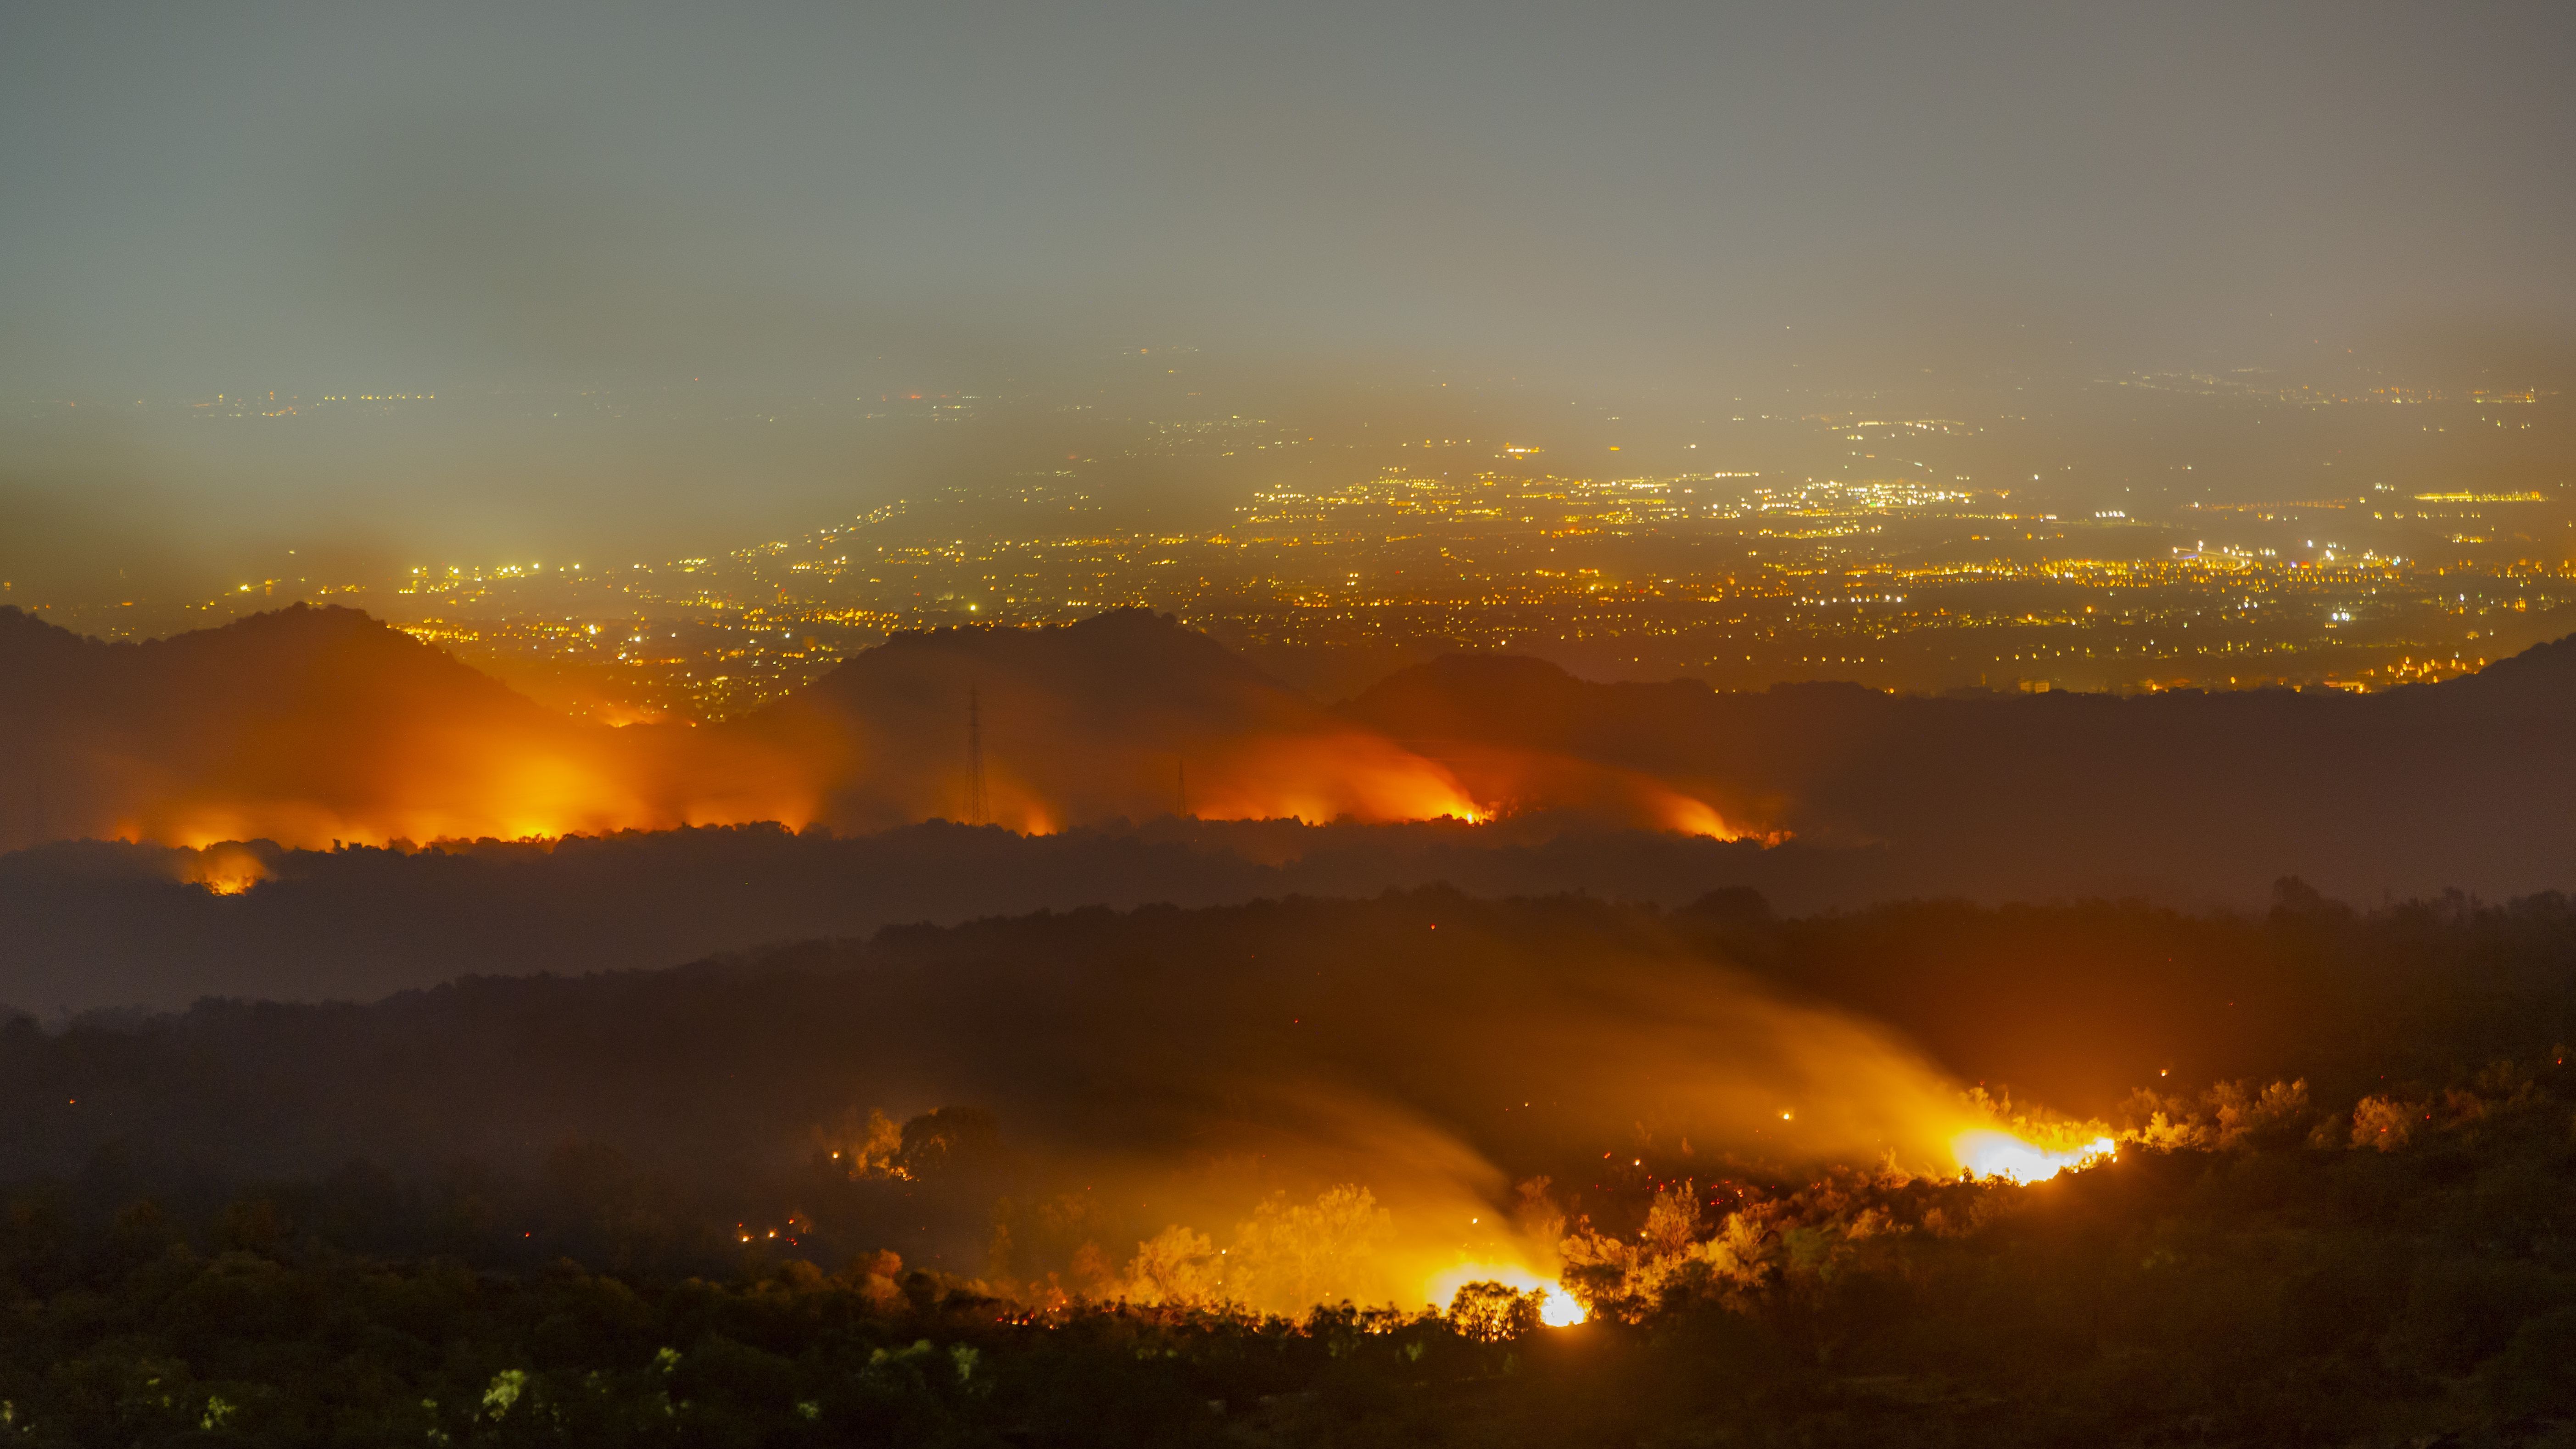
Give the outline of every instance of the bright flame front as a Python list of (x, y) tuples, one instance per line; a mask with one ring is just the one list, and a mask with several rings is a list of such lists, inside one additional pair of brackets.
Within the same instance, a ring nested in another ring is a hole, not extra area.
[(1436, 1307), (1446, 1307), (1460, 1289), (1470, 1283), (1485, 1282), (1499, 1283), (1518, 1292), (1539, 1294), (1539, 1319), (1547, 1327), (1569, 1327), (1585, 1322), (1588, 1312), (1559, 1285), (1525, 1268), (1491, 1263), (1463, 1264), (1433, 1276), (1426, 1286), (1426, 1298)]
[(1961, 1168), (1977, 1176), (2002, 1178), (2019, 1184), (2041, 1181), (2116, 1155), (2116, 1140), (2105, 1135), (2064, 1150), (2049, 1150), (2003, 1130), (1976, 1130), (1959, 1134), (1951, 1148)]

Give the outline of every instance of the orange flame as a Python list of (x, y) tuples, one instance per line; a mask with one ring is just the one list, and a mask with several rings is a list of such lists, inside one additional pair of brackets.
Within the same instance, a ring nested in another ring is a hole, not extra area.
[(1999, 1128), (1981, 1128), (1962, 1132), (1953, 1140), (1952, 1151), (1960, 1167), (1971, 1175), (2000, 1178), (2017, 1183), (2038, 1182), (2115, 1157), (2117, 1149), (2116, 1139), (2102, 1134), (2070, 1145), (2052, 1148)]
[(196, 850), (181, 863), (180, 878), (219, 896), (238, 895), (271, 876), (266, 860), (253, 850), (241, 844), (224, 844)]
[(1547, 1327), (1570, 1327), (1584, 1322), (1588, 1316), (1586, 1308), (1559, 1284), (1518, 1263), (1469, 1262), (1444, 1269), (1432, 1275), (1426, 1282), (1425, 1297), (1435, 1307), (1446, 1307), (1462, 1287), (1475, 1282), (1497, 1282), (1518, 1292), (1540, 1294), (1539, 1319)]
[(1273, 736), (1247, 741), (1221, 753), (1193, 793), (1190, 812), (1202, 818), (1224, 820), (1293, 818), (1313, 825), (1346, 818), (1373, 823), (1431, 820), (1446, 817), (1477, 822), (1489, 815), (1446, 767), (1371, 734), (1348, 731), (1310, 736)]

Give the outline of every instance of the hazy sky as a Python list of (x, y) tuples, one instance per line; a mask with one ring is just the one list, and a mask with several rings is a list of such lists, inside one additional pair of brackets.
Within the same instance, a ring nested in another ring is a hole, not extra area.
[[(1040, 386), (1117, 347), (1188, 345), (1288, 379), (1514, 378), (1575, 393), (1728, 386), (1793, 361), (1858, 383), (2061, 357), (2080, 367), (2274, 360), (2323, 343), (2421, 360), (2564, 371), (2576, 292), (2568, 263), (2576, 184), (2576, 6), (2534, 5), (1221, 5), (140, 5), (22, 1), (0, 10), (0, 401), (118, 406), (231, 392), (637, 388), (701, 379), (763, 395), (844, 396), (881, 385)], [(389, 444), (202, 445), (145, 430), (17, 426), (0, 444), (0, 477), (21, 494), (87, 487), (264, 517), (358, 500), (388, 527), (651, 509), (719, 485), (749, 502), (837, 477), (828, 439), (781, 451), (773, 485), (710, 460), (758, 456), (719, 434), (539, 441), (455, 411), (441, 430)]]

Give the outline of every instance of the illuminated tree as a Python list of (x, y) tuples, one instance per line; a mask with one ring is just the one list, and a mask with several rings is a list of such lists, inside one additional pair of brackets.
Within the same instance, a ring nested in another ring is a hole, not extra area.
[(1202, 1309), (1216, 1306), (1223, 1294), (1223, 1271), (1220, 1257), (1211, 1238), (1180, 1225), (1170, 1225), (1152, 1239), (1138, 1243), (1138, 1253), (1125, 1270), (1123, 1292), (1128, 1301), (1142, 1305)]
[(1227, 1296), (1257, 1307), (1292, 1312), (1318, 1304), (1365, 1296), (1370, 1276), (1369, 1260), (1392, 1236), (1392, 1220), (1367, 1188), (1346, 1184), (1327, 1189), (1311, 1205), (1291, 1204), (1283, 1192), (1263, 1202), (1249, 1222), (1239, 1225), (1226, 1276)]
[(1447, 1313), (1450, 1324), (1461, 1335), (1479, 1342), (1497, 1342), (1535, 1331), (1540, 1325), (1541, 1292), (1523, 1293), (1499, 1282), (1479, 1281), (1462, 1285), (1453, 1297)]

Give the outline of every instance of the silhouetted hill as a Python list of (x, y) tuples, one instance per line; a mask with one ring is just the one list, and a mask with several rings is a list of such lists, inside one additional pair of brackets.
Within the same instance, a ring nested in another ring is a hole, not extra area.
[[(2565, 899), (2343, 912), (2290, 887), (2267, 916), (1916, 903), (1797, 921), (1732, 896), (1669, 914), (1574, 900), (1476, 902), (1444, 890), (1210, 910), (1037, 914), (653, 972), (460, 983), (367, 1006), (204, 1002), (183, 1015), (42, 1029), (0, 1020), (0, 1385), (29, 1443), (1136, 1444), (2437, 1444), (2563, 1447), (2576, 1333), (2576, 1157), (2569, 1140), (2576, 919)], [(2117, 1136), (2114, 1156), (2038, 1183), (1951, 1172), (2033, 1125), (2033, 1095)], [(1528, 1274), (1590, 1309), (1590, 1325), (1560, 1331), (1474, 1313), (1510, 1290), (1458, 1279)], [(1876, 1004), (1929, 1054), (1848, 1011)], [(1211, 1302), (1289, 1312), (1259, 1325)]]
[(327, 835), (337, 821), (401, 815), (432, 835), (446, 818), (467, 826), (475, 812), (454, 807), (495, 750), (565, 752), (582, 732), (443, 654), (353, 610), (297, 606), (211, 629), (138, 644), (86, 640), (8, 609), (0, 615), (0, 843), (124, 835), (211, 840), (271, 834)]
[(126, 838), (185, 844), (270, 838), (296, 843), (541, 835), (766, 818), (806, 819), (798, 769), (738, 743), (679, 728), (611, 729), (557, 715), (442, 652), (352, 609), (297, 606), (143, 644), (86, 640), (12, 610), (0, 610), (0, 848), (71, 838)]
[(1739, 827), (1790, 832), (1811, 843), (1880, 845), (1910, 862), (1914, 888), (1994, 898), (2127, 889), (2242, 898), (2269, 877), (2296, 872), (2340, 894), (2411, 893), (2458, 885), (2495, 895), (2565, 886), (2576, 872), (2576, 643), (2557, 641), (2458, 680), (2361, 697), (2328, 690), (1897, 697), (1849, 685), (1783, 685), (1761, 693), (1720, 693), (1695, 684), (1590, 684), (1528, 659), (1451, 658), (1396, 674), (1341, 707), (1346, 716), (1454, 765), (1471, 792), (1495, 788), (1477, 769), (1478, 752), (1545, 751), (1652, 776), (1712, 803)]
[(860, 832), (970, 816), (968, 699), (977, 700), (987, 821), (1030, 832), (1170, 817), (1385, 821), (1524, 814), (1717, 836), (1793, 837), (1812, 850), (1866, 849), (1869, 857), (1768, 882), (1809, 903), (1842, 899), (1862, 879), (1891, 892), (2001, 898), (2127, 893), (2247, 901), (2287, 873), (2349, 898), (2460, 887), (2497, 897), (2576, 881), (2576, 641), (2542, 645), (2463, 679), (2360, 697), (2324, 690), (2207, 694), (1894, 696), (1832, 683), (1723, 694), (1696, 682), (1594, 685), (1532, 659), (1449, 658), (1400, 672), (1329, 711), (1167, 616), (1121, 610), (1061, 628), (970, 627), (904, 634), (853, 658), (803, 694), (726, 727), (609, 729), (559, 717), (435, 650), (353, 611), (296, 607), (156, 643), (106, 645), (0, 611), (0, 846), (119, 835), (176, 844), (268, 837), (294, 845), (603, 832), (766, 820)]
[(2517, 654), (2498, 660), (2480, 671), (2434, 685), (2413, 686), (2396, 692), (2400, 697), (2429, 694), (2455, 707), (2520, 707), (2562, 720), (2576, 715), (2576, 634), (2535, 645)]
[(979, 702), (987, 819), (1025, 829), (1188, 812), (1223, 818), (1410, 819), (1473, 810), (1443, 767), (1400, 749), (1281, 685), (1218, 643), (1163, 614), (1117, 610), (1063, 628), (958, 627), (902, 634), (844, 663), (814, 687), (743, 722), (744, 733), (836, 763), (821, 817), (838, 828), (875, 828), (933, 817), (969, 819), (969, 701)]
[[(104, 1145), (251, 1174), (328, 1171), (357, 1156), (415, 1173), (468, 1157), (526, 1168), (568, 1137), (604, 1143), (658, 1169), (716, 1180), (794, 1169), (873, 1108), (985, 1107), (1020, 1141), (1223, 1153), (1285, 1124), (1330, 1119), (1330, 1084), (1447, 1126), (1495, 1158), (1535, 1166), (1531, 1145), (1585, 1148), (1700, 1124), (1754, 1153), (1799, 1150), (1745, 1139), (1745, 1105), (1712, 1083), (1747, 1078), (1753, 1124), (1777, 1131), (1776, 1101), (1797, 1100), (1808, 1146), (1828, 1140), (1830, 1098), (1897, 1091), (1871, 1060), (1918, 1046), (1955, 1079), (2009, 1085), (2066, 1111), (2109, 1112), (2132, 1088), (2300, 1073), (2326, 1094), (2381, 1090), (2380, 1081), (2546, 1051), (2576, 1027), (2570, 975), (2576, 916), (2559, 896), (2482, 909), (2441, 901), (2357, 915), (2289, 892), (2269, 915), (2192, 916), (2134, 904), (1988, 908), (1920, 902), (1801, 919), (1746, 912), (1724, 897), (1678, 913), (1578, 899), (1479, 900), (1435, 888), (1352, 901), (1293, 899), (1200, 910), (1046, 912), (788, 947), (672, 970), (504, 980), (481, 976), (363, 1006), (204, 1001), (179, 1016), (76, 1024), (65, 1034), (0, 1031), (0, 1179), (77, 1169)], [(1892, 1026), (1903, 1039), (1845, 1035), (1818, 1005)], [(1741, 1031), (1744, 1061), (1710, 1052), (1708, 1032)], [(1251, 1102), (1306, 1103), (1266, 1118)]]

